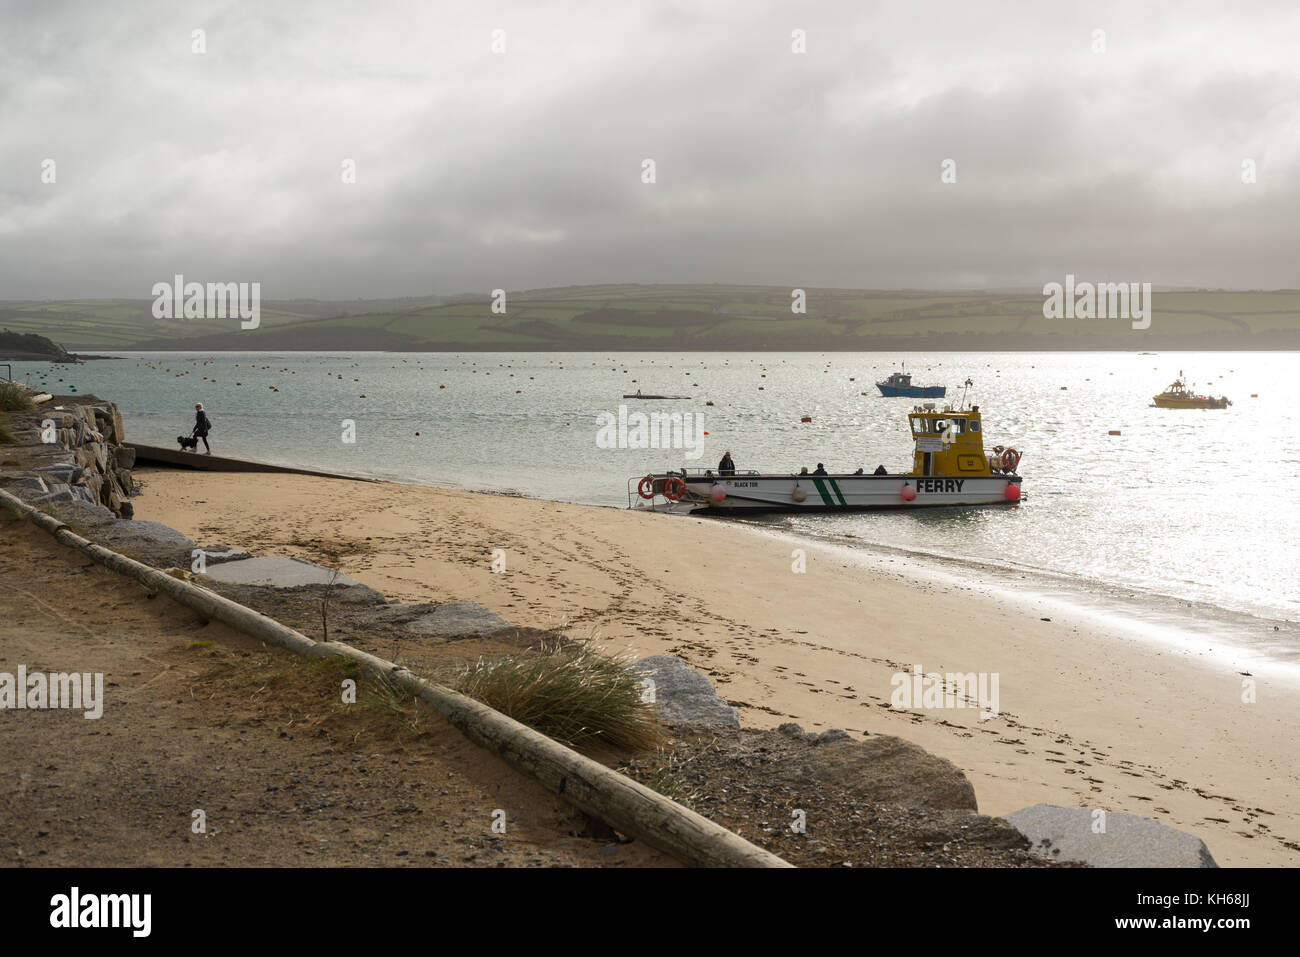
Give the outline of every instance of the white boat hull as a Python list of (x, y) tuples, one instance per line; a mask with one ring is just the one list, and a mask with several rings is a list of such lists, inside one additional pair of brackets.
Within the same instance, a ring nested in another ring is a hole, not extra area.
[[(683, 497), (681, 505), (693, 512), (782, 511), (804, 510), (811, 511), (931, 507), (965, 505), (1008, 504), (1006, 487), (1022, 483), (1019, 474), (962, 477), (919, 477), (903, 475), (876, 476), (872, 475), (790, 476), (749, 475), (728, 478), (689, 477), (685, 481), (689, 494)], [(715, 486), (726, 494), (720, 502), (711, 498)], [(905, 484), (916, 492), (910, 500), (903, 497)], [(797, 500), (796, 487), (803, 492), (802, 500)]]

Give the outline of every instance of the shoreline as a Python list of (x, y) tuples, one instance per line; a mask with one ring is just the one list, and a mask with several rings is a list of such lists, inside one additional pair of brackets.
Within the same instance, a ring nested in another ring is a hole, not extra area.
[[(1257, 615), (1234, 609), (1056, 571), (998, 564), (984, 560), (902, 548), (855, 537), (855, 544), (782, 528), (769, 528), (741, 520), (735, 524), (799, 544), (811, 542), (838, 552), (871, 570), (899, 560), (917, 573), (938, 582), (951, 583), (960, 580), (964, 571), (978, 576), (968, 587), (977, 587), (986, 600), (1013, 603), (1027, 610), (1039, 604), (1075, 621), (1127, 632), (1156, 648), (1207, 654), (1213, 653), (1221, 666), (1232, 667), (1247, 662), (1300, 685), (1300, 647), (1280, 644), (1258, 647), (1275, 636), (1265, 630), (1270, 626), (1278, 636), (1296, 633), (1297, 623), (1287, 619)], [(1113, 593), (1126, 587), (1136, 592), (1125, 597)]]
[[(1141, 813), (1198, 835), (1225, 866), (1300, 864), (1300, 810), (1292, 808), (1291, 783), (1300, 773), (1300, 759), (1290, 741), (1290, 718), (1300, 706), (1300, 690), (1271, 673), (1200, 660), (1085, 621), (1043, 617), (967, 584), (940, 584), (914, 562), (886, 559), (870, 568), (831, 545), (799, 540), (808, 560), (805, 573), (791, 571), (791, 542), (729, 523), (438, 487), (270, 474), (259, 476), (144, 470), (136, 517), (166, 522), (206, 545), (222, 544), (332, 563), (391, 597), (416, 601), (476, 600), (516, 624), (545, 628), (564, 623), (621, 653), (673, 653), (706, 672), (750, 727), (771, 728), (790, 720), (817, 731), (837, 727), (855, 734), (897, 734), (955, 762), (972, 781), (983, 813), (1001, 815), (1039, 802)], [(918, 664), (926, 671), (992, 673), (1002, 678), (998, 716), (981, 722), (976, 708), (903, 710), (890, 707), (892, 677)], [(1258, 704), (1242, 704), (1240, 670), (1252, 670)], [(505, 552), (506, 574), (494, 574), (489, 566), (495, 549)]]
[[(1256, 646), (1268, 640), (1267, 626), (1280, 633), (1300, 633), (1300, 621), (1256, 613), (1059, 571), (906, 548), (857, 537), (851, 545), (840, 536), (793, 529), (745, 517), (695, 516), (693, 520), (708, 521), (786, 538), (794, 544), (843, 549), (854, 561), (875, 569), (883, 562), (901, 559), (937, 579), (947, 580), (962, 570), (974, 570), (992, 580), (982, 583), (992, 600), (1019, 601), (1025, 597), (1013, 595), (1017, 577), (1031, 579), (1032, 598), (1055, 605), (1061, 614), (1083, 619), (1104, 619), (1127, 630), (1145, 629), (1159, 633), (1152, 643), (1177, 650), (1183, 638), (1207, 639), (1206, 629), (1217, 629), (1214, 639), (1225, 648), (1219, 655), (1241, 655), (1261, 666), (1284, 670), (1292, 680), (1300, 682), (1300, 645), (1261, 649)], [(374, 469), (349, 471), (251, 459), (246, 461), (276, 470), (353, 481), (424, 488), (597, 509), (628, 510), (619, 504), (547, 498), (514, 488), (496, 488), (467, 485), (448, 480), (420, 480)], [(1131, 588), (1128, 599), (1109, 593)], [(1140, 620), (1124, 624), (1124, 611)]]

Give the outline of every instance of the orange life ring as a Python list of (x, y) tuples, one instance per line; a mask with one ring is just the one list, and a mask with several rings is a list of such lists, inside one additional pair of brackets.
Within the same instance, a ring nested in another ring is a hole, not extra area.
[(654, 498), (654, 482), (655, 480), (653, 475), (646, 475), (640, 482), (638, 486), (638, 494), (644, 499), (648, 500)]
[(1014, 472), (1021, 458), (1021, 454), (1013, 448), (1008, 448), (1002, 453), (1001, 460), (1001, 465), (1007, 471)]
[(667, 500), (675, 502), (679, 500), (686, 493), (686, 486), (682, 479), (673, 477), (666, 480), (662, 494)]

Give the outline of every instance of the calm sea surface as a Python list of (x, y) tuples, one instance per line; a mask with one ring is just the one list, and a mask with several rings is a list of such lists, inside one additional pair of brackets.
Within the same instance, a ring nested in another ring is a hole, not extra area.
[[(132, 440), (169, 447), (192, 427), (194, 402), (203, 402), (212, 419), (214, 453), (405, 481), (498, 490), (566, 501), (626, 506), (628, 478), (667, 468), (712, 467), (728, 448), (740, 469), (791, 471), (823, 461), (831, 472), (909, 467), (911, 446), (904, 416), (916, 400), (881, 398), (873, 383), (904, 363), (919, 384), (947, 384), (949, 401), (960, 400), (965, 379), (984, 414), (986, 445), (1011, 445), (1022, 451), (1025, 501), (1018, 507), (773, 517), (772, 528), (870, 550), (891, 549), (1070, 577), (1095, 592), (1183, 606), (1191, 616), (1212, 608), (1272, 620), (1300, 622), (1300, 405), (1292, 397), (1300, 356), (1294, 353), (815, 354), (496, 354), (152, 353), (70, 367), (18, 362), (13, 375), (54, 392), (91, 392), (120, 404)], [(684, 450), (605, 449), (597, 445), (597, 415), (640, 410), (703, 414), (703, 455), (691, 460)], [(1183, 369), (1198, 391), (1229, 396), (1235, 404), (1223, 411), (1161, 410), (1148, 405)], [(624, 403), (621, 394), (638, 390), (692, 398)], [(341, 441), (347, 419), (355, 421), (356, 443)]]

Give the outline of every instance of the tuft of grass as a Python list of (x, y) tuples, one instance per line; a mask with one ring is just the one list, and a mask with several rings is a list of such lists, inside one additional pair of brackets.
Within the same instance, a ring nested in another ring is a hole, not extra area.
[(490, 661), (481, 660), (464, 671), (456, 684), (460, 691), (568, 746), (595, 739), (613, 747), (640, 750), (659, 748), (665, 739), (653, 705), (643, 701), (641, 680), (624, 669), (624, 661), (604, 654), (590, 641), (556, 643)]
[(384, 674), (372, 675), (371, 680), (362, 686), (362, 699), (364, 703), (376, 709), (408, 720), (415, 708), (415, 696), (388, 679)]
[(396, 724), (398, 728), (420, 735), (427, 734), (432, 712), (420, 704), (415, 695), (397, 685), (384, 674), (372, 675), (361, 688), (360, 700), (363, 705), (379, 713)]
[(665, 753), (661, 752), (661, 759), (656, 767), (644, 781), (647, 786), (666, 797), (678, 801), (686, 784), (684, 763), (677, 754), (671, 752)]
[(34, 404), (30, 395), (26, 388), (14, 382), (0, 382), (0, 411), (27, 411), (33, 408)]
[(308, 667), (316, 673), (325, 675), (331, 680), (349, 678), (357, 680), (361, 677), (361, 671), (357, 662), (343, 656), (327, 656), (308, 660)]

